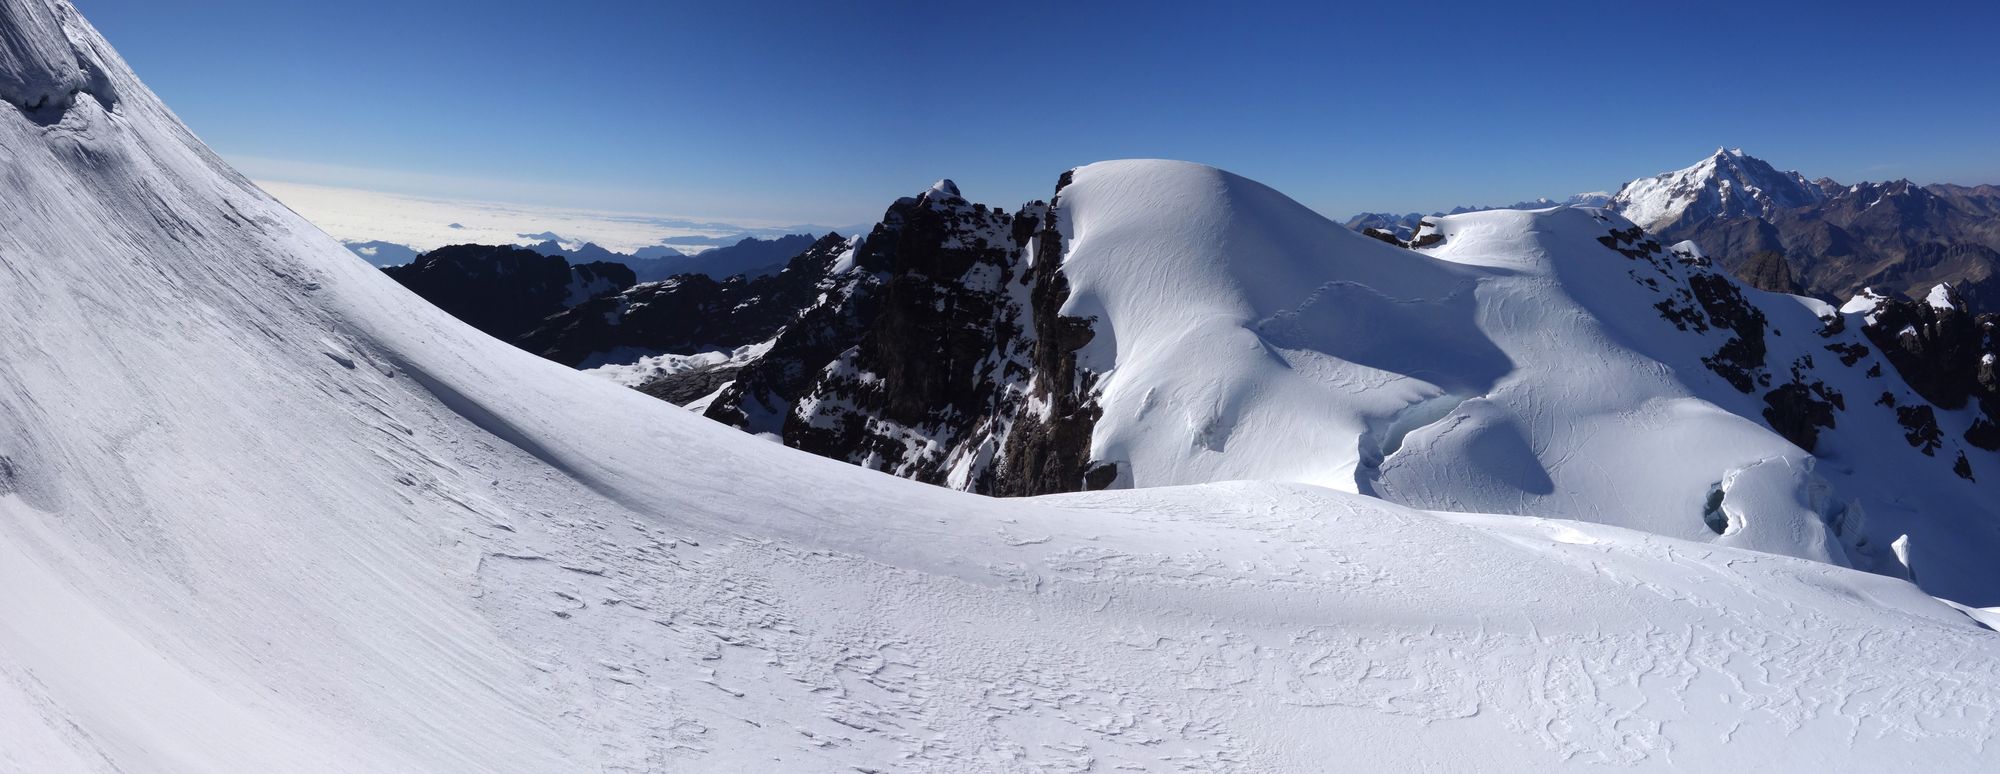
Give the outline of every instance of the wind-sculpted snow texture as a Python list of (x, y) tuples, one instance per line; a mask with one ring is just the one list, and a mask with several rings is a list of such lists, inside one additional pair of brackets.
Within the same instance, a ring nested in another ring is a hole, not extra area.
[(0, 11), (9, 23), (0, 30), (0, 96), (30, 119), (44, 125), (58, 121), (85, 94), (100, 105), (115, 106), (119, 95), (106, 73), (96, 42), (72, 34), (76, 13), (71, 7), (52, 7), (41, 0), (0, 0)]
[(1098, 320), (1079, 364), (1102, 377), (1093, 459), (1120, 467), (1119, 483), (1143, 487), (1237, 479), (1286, 480), (1328, 485), (1422, 508), (1565, 517), (1907, 575), (1890, 544), (1903, 536), (1919, 582), (1937, 593), (1985, 605), (2000, 601), (2000, 576), (1987, 561), (2000, 546), (2000, 516), (1980, 485), (1953, 472), (1960, 452), (1973, 470), (2000, 469), (2000, 457), (1962, 441), (1978, 411), (1936, 409), (1941, 451), (1904, 444), (1907, 421), (1872, 397), (1888, 392), (1901, 406), (1922, 402), (1854, 324), (1820, 302), (1748, 289), (1712, 269), (1692, 246), (1664, 247), (1618, 215), (1584, 208), (1482, 212), (1432, 218), (1408, 250), (1353, 233), (1256, 183), (1214, 169), (1176, 162), (1117, 162), (1081, 168), (1062, 196), (1071, 315)]
[[(6, 206), (0, 215), (0, 771), (30, 772), (1119, 771), (1310, 772), (1333, 770), (1992, 770), (2000, 683), (2000, 640), (1965, 613), (1894, 577), (1576, 521), (1432, 513), (1305, 484), (1239, 483), (999, 501), (905, 481), (771, 444), (487, 338), (409, 293), (229, 170), (176, 121), (65, 3), (2, 2), (7, 67), (62, 68), (39, 52), (66, 51), (124, 97), (110, 106), (85, 89), (56, 120), (32, 110), (0, 110)], [(1545, 233), (1478, 218), (1446, 223), (1450, 262), (1382, 247), (1443, 290), (1354, 267), (1379, 307), (1410, 301), (1453, 310), (1454, 295), (1546, 281), (1492, 240), (1591, 239), (1589, 215)], [(1167, 204), (1224, 194), (1247, 216), (1276, 195), (1202, 167), (1137, 165), (1154, 183), (1079, 172), (1077, 206), (1102, 209), (1120, 186)], [(1419, 492), (1426, 478), (1397, 474), (1401, 453), (1454, 440), (1418, 425), (1384, 461), (1376, 487)], [(1070, 232), (1074, 262), (1139, 235), (1103, 221)], [(1654, 268), (1599, 247), (1602, 263), (1551, 263), (1611, 283)], [(1490, 353), (1464, 373), (1452, 388), (1501, 394), (1510, 382)], [(1074, 300), (1104, 307), (1103, 275), (1077, 274)], [(1766, 307), (1767, 323), (1803, 340), (1817, 334)], [(1099, 356), (1131, 342), (1109, 327), (1089, 344)], [(1689, 334), (1686, 357), (1709, 354), (1717, 339)], [(1560, 314), (1510, 303), (1478, 314)], [(1366, 361), (1407, 366), (1400, 352), (1372, 352)], [(1729, 416), (1685, 401), (1661, 410)], [(1444, 391), (1405, 384), (1410, 404)]]

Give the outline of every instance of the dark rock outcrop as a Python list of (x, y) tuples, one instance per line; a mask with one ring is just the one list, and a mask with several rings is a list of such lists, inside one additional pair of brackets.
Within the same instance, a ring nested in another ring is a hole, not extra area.
[(1765, 249), (1753, 253), (1736, 268), (1736, 275), (1751, 287), (1775, 292), (1799, 294), (1802, 290), (1781, 251)]
[(741, 370), (739, 366), (727, 364), (696, 368), (650, 379), (635, 387), (640, 391), (657, 398), (678, 405), (686, 404), (716, 392), (733, 381)]
[(1767, 405), (1762, 414), (1770, 427), (1788, 440), (1809, 452), (1815, 450), (1820, 429), (1836, 427), (1835, 411), (1836, 406), (1829, 396), (1814, 391), (1814, 385), (1824, 392), (1824, 384), (1795, 381), (1783, 385), (1766, 393), (1763, 398)]
[(707, 416), (755, 432), (774, 433), (794, 447), (913, 479), (983, 493), (1019, 496), (1071, 491), (1110, 483), (1088, 460), (1088, 442), (1097, 416), (1090, 392), (1095, 377), (1077, 367), (1073, 353), (1092, 337), (1089, 322), (1058, 313), (1069, 292), (1060, 271), (1059, 205), (1035, 202), (1013, 213), (966, 201), (948, 180), (919, 196), (898, 200), (855, 252), (849, 266), (821, 281), (817, 301), (773, 339), (766, 354), (745, 366), (707, 409)]
[[(1058, 225), (1064, 174), (1055, 203), (1033, 202), (1012, 213), (969, 201), (948, 181), (892, 205), (869, 235), (853, 241), (833, 234), (813, 242), (774, 275), (720, 279), (696, 273), (624, 287), (552, 309), (547, 300), (565, 266), (562, 259), (515, 248), (454, 247), (395, 272), (475, 324), (497, 330), (522, 329), (510, 340), (533, 353), (575, 367), (657, 353), (738, 352), (721, 363), (661, 370), (636, 388), (681, 405), (707, 397), (706, 416), (814, 453), (926, 482), (995, 495), (1035, 495), (1109, 486), (1119, 470), (1088, 458), (1096, 419), (1096, 375), (1078, 366), (1076, 354), (1094, 335), (1091, 322), (1059, 313), (1070, 292), (1060, 266), (1066, 246)], [(446, 287), (460, 288), (464, 299), (443, 293)]]
[(1943, 442), (1943, 434), (1937, 423), (1933, 406), (1921, 404), (1896, 408), (1898, 420), (1906, 432), (1905, 438), (1911, 446), (1917, 448), (1926, 455), (1933, 455)]
[[(1058, 226), (1060, 207), (1049, 206), (1037, 229), (1025, 220), (1017, 221), (1017, 234), (1032, 230), (1038, 259), (1028, 266), (1023, 281), (1030, 286), (1031, 314), (1035, 335), (1032, 359), (1034, 370), (1027, 397), (1049, 407), (1046, 415), (1026, 413), (1018, 417), (1000, 469), (1006, 474), (996, 481), (993, 494), (1025, 495), (1074, 490), (1080, 481), (1084, 490), (1105, 489), (1115, 481), (1118, 471), (1113, 464), (1092, 462), (1088, 456), (1091, 435), (1101, 414), (1094, 397), (1098, 375), (1077, 366), (1076, 353), (1095, 336), (1089, 320), (1062, 315), (1059, 311), (1070, 294), (1067, 279), (1061, 274), (1059, 260), (1065, 249)], [(1062, 189), (1071, 181), (1067, 172), (1059, 179), (1054, 204), (1059, 206)]]
[(1992, 352), (1989, 334), (1995, 315), (1972, 316), (1955, 296), (1948, 307), (1939, 307), (1927, 302), (1887, 299), (1877, 302), (1865, 331), (1869, 339), (1881, 349), (1891, 364), (1919, 394), (1942, 409), (1959, 409), (1974, 397), (1991, 396), (1988, 384), (1981, 383), (1982, 356)]
[(511, 246), (453, 245), (421, 255), (407, 265), (383, 268), (384, 273), (430, 302), (477, 329), (507, 341), (535, 327), (545, 318), (591, 298), (621, 290), (635, 282), (631, 269), (617, 263), (592, 263), (572, 266), (563, 258), (545, 256), (527, 249)]
[(549, 317), (513, 340), (519, 347), (572, 367), (582, 365), (594, 356), (621, 350), (681, 354), (730, 349), (770, 339), (815, 301), (822, 289), (821, 282), (849, 246), (848, 240), (834, 233), (813, 242), (776, 274), (751, 279), (738, 275), (719, 281), (702, 274), (681, 275), (662, 281), (633, 285), (614, 293), (601, 295)]
[(787, 265), (790, 259), (811, 247), (817, 240), (812, 234), (795, 234), (769, 239), (746, 237), (733, 244), (714, 248), (679, 259), (661, 259), (644, 268), (634, 265), (642, 282), (683, 274), (704, 274), (712, 278), (721, 279), (738, 275), (755, 278), (778, 273)]
[[(1763, 389), (1761, 416), (1774, 431), (1807, 451), (1816, 450), (1821, 430), (1836, 428), (1838, 414), (1848, 409), (1843, 395), (1820, 379), (1813, 356), (1801, 356), (1789, 365), (1789, 379), (1773, 388), (1773, 369), (1768, 362), (1771, 346), (1767, 337), (1778, 335), (1763, 312), (1747, 295), (1740, 282), (1719, 272), (1700, 250), (1678, 245), (1668, 249), (1637, 227), (1610, 229), (1596, 241), (1632, 262), (1631, 279), (1662, 297), (1652, 307), (1680, 332), (1703, 336), (1725, 335), (1712, 353), (1701, 357), (1700, 363), (1741, 393), (1754, 394)], [(1851, 367), (1868, 353), (1863, 345), (1838, 340), (1824, 347), (1840, 355), (1843, 367)], [(1823, 319), (1822, 337), (1830, 338), (1845, 331), (1844, 319), (1835, 315)]]
[(1705, 365), (1743, 392), (1752, 392), (1757, 386), (1769, 386), (1770, 376), (1763, 372), (1767, 347), (1765, 342), (1766, 316), (1744, 298), (1737, 286), (1726, 278), (1712, 273), (1703, 273), (1691, 277), (1689, 283), (1695, 297), (1705, 311), (1712, 326), (1733, 331), (1732, 335), (1715, 354), (1703, 359)]
[[(1962, 436), (1974, 447), (1990, 450), (2000, 448), (2000, 378), (1996, 378), (1995, 360), (2000, 360), (2000, 342), (1996, 342), (1996, 326), (2000, 326), (2000, 314), (1973, 314), (1964, 301), (1953, 289), (1941, 287), (1927, 294), (1925, 302), (1870, 296), (1875, 300), (1864, 333), (1916, 393), (1939, 409), (1955, 410), (1972, 405), (1980, 414)], [(1934, 414), (1913, 412), (1901, 417), (1913, 444), (1934, 448), (1929, 439), (1938, 434)]]
[(1980, 417), (1974, 421), (1964, 436), (1968, 443), (1976, 447), (1990, 451), (2000, 450), (2000, 424), (1988, 417)]

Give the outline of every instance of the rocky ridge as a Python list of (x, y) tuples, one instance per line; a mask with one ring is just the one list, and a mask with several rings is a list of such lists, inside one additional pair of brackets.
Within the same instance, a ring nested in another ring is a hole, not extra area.
[(631, 269), (619, 263), (595, 262), (572, 265), (563, 258), (546, 256), (527, 249), (509, 246), (455, 245), (428, 252), (407, 265), (383, 268), (384, 274), (456, 317), (497, 338), (508, 340), (530, 331), (544, 318), (585, 301), (629, 287), (636, 281)]
[(1089, 394), (1092, 376), (1076, 368), (1074, 354), (1091, 336), (1088, 322), (1058, 312), (1067, 295), (1060, 271), (1060, 183), (1054, 203), (1032, 202), (1015, 213), (967, 201), (949, 180), (890, 206), (881, 223), (828, 273), (818, 302), (803, 310), (707, 409), (707, 416), (753, 432), (774, 434), (790, 446), (917, 480), (988, 494), (1027, 495), (1074, 491), (1110, 483), (1088, 464), (1088, 444), (1095, 413)]

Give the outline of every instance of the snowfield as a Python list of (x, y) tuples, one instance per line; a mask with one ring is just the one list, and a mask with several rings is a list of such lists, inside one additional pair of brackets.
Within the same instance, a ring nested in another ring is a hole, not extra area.
[[(1221, 448), (1178, 458), (1175, 475), (1211, 477), (1268, 464), (1432, 509), (1544, 511), (1603, 523), (1437, 512), (1308, 483), (1211, 483), (1020, 500), (992, 500), (905, 481), (786, 449), (487, 338), (422, 302), (237, 175), (192, 136), (65, 1), (0, 0), (0, 160), (0, 672), (0, 771), (36, 772), (1244, 771), (1857, 770), (1992, 771), (2000, 697), (2000, 638), (1908, 581), (1813, 560), (1805, 515), (1699, 541), (1700, 502), (1685, 529), (1651, 519), (1705, 492), (1714, 469), (1769, 469), (1785, 504), (1807, 460), (1796, 447), (1760, 464), (1767, 440), (1670, 377), (1597, 391), (1582, 368), (1564, 399), (1603, 401), (1559, 423), (1511, 380), (1575, 341), (1636, 341), (1629, 323), (1575, 319), (1534, 288), (1608, 279), (1540, 253), (1592, 214), (1504, 213), (1449, 218), (1431, 259), (1391, 248), (1335, 266), (1308, 266), (1290, 247), (1318, 232), (1269, 189), (1196, 166), (1142, 161), (1084, 169), (1075, 183), (1077, 300), (1119, 318), (1093, 355), (1112, 359), (1119, 412), (1146, 401)], [(1263, 402), (1310, 403), (1326, 392), (1281, 373), (1277, 364), (1361, 380), (1367, 409), (1298, 416), (1292, 427), (1333, 456), (1315, 463), (1229, 442), (1228, 420), (1260, 422)], [(1169, 262), (1146, 273), (1189, 319), (1126, 314), (1113, 288), (1119, 255)], [(1440, 351), (1315, 338), (1316, 320), (1364, 312)], [(1317, 302), (1269, 324), (1276, 353), (1230, 328), (1271, 316), (1266, 279), (1314, 283)], [(1169, 449), (1129, 413), (1099, 438), (1143, 456)], [(1301, 265), (1213, 265), (1180, 248), (1220, 240), (1235, 255), (1294, 256)], [(1489, 454), (1509, 423), (1537, 421), (1551, 452)], [(1175, 346), (1274, 364), (1252, 373), (1194, 361), (1169, 374)], [(1622, 464), (1620, 454), (1665, 468), (1657, 480), (1594, 480), (1588, 464)], [(1549, 327), (1547, 351), (1495, 336), (1490, 316), (1512, 314), (1521, 337)], [(1467, 454), (1465, 503), (1442, 500), (1449, 454)], [(1631, 423), (1655, 440), (1636, 450), (1591, 437)], [(1155, 231), (1140, 216), (1172, 206), (1195, 219)], [(1175, 282), (1241, 286), (1243, 302)], [(1348, 478), (1370, 452), (1384, 457), (1365, 481)], [(1358, 417), (1412, 406), (1380, 428)], [(1677, 459), (1742, 444), (1727, 460)], [(1204, 387), (1193, 371), (1249, 380)]]
[[(1356, 492), (1423, 509), (1531, 515), (1607, 523), (1703, 543), (1747, 548), (1908, 577), (1941, 596), (1982, 606), (2000, 605), (2000, 519), (1988, 484), (1958, 477), (1949, 465), (1961, 451), (2000, 476), (2000, 456), (1959, 442), (1977, 409), (1939, 412), (1944, 447), (1927, 453), (1905, 442), (1895, 406), (1922, 402), (1860, 332), (1869, 309), (1851, 305), (1842, 331), (1828, 325), (1841, 314), (1816, 301), (1741, 287), (1715, 273), (1691, 244), (1645, 250), (1629, 222), (1607, 211), (1573, 207), (1475, 212), (1427, 219), (1440, 243), (1413, 252), (1357, 234), (1260, 184), (1213, 168), (1173, 161), (1123, 161), (1083, 166), (1060, 194), (1060, 220), (1071, 243), (1063, 267), (1073, 289), (1066, 314), (1097, 318), (1096, 336), (1078, 360), (1105, 375), (1092, 458), (1120, 462), (1121, 483), (1143, 487), (1239, 480), (1294, 481)], [(1766, 391), (1794, 380), (1817, 385), (1846, 404), (1810, 454), (1762, 424)], [(1762, 348), (1761, 365), (1741, 368), (1744, 387), (1709, 365), (1737, 338), (1753, 336)], [(1751, 321), (1723, 321), (1685, 289), (1702, 284), (1733, 290)]]

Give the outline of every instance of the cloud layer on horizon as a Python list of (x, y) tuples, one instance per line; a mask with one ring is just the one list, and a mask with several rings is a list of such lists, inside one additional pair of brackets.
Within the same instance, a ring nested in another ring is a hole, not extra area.
[(630, 213), (416, 196), (323, 185), (257, 180), (259, 186), (330, 235), (343, 242), (388, 242), (426, 251), (452, 243), (527, 244), (555, 234), (571, 246), (588, 240), (613, 251), (629, 253), (643, 247), (662, 244), (703, 245), (730, 240), (740, 235), (773, 236), (809, 230), (822, 234), (826, 227), (784, 226), (774, 224), (712, 222)]

